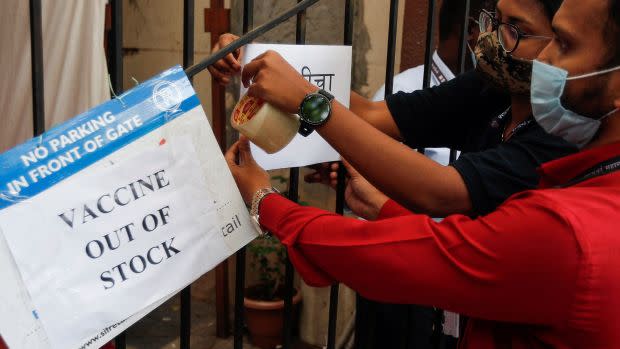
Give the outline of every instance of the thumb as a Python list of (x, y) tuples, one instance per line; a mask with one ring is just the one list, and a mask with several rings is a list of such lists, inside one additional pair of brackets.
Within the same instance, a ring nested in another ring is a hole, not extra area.
[(356, 177), (360, 176), (359, 172), (345, 159), (343, 157), (342, 161), (345, 168), (351, 177)]
[(255, 162), (252, 155), (249, 140), (246, 136), (241, 136), (238, 142), (239, 162), (240, 165), (251, 164)]

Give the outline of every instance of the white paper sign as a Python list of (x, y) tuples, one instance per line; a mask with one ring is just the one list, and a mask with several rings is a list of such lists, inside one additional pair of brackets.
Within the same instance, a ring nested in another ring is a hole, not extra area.
[[(349, 107), (350, 95), (352, 55), (351, 46), (302, 45), (253, 44), (245, 46), (244, 56), (241, 64), (246, 64), (256, 57), (268, 50), (276, 51), (307, 79), (313, 84), (331, 93), (342, 105)], [(252, 152), (257, 162), (266, 170), (304, 166), (331, 161), (336, 161), (340, 159), (339, 155), (317, 132), (313, 132), (309, 137), (297, 135), (286, 148), (277, 153), (270, 155), (252, 144)], [(241, 93), (242, 95), (247, 91), (242, 87)]]
[(13, 259), (13, 270), (2, 269), (3, 274), (12, 276), (13, 297), (21, 306), (7, 309), (13, 313), (0, 313), (3, 319), (16, 316), (27, 320), (20, 326), (3, 326), (0, 330), (10, 348), (34, 348), (26, 345), (27, 329), (41, 329), (45, 334), (33, 340), (39, 348), (98, 348), (149, 311), (214, 267), (257, 236), (246, 208), (221, 153), (196, 95), (180, 67), (175, 67), (129, 91), (117, 100), (108, 102), (0, 156), (0, 165), (5, 171), (0, 176), (0, 230), (10, 250), (10, 256), (0, 248), (3, 261)]

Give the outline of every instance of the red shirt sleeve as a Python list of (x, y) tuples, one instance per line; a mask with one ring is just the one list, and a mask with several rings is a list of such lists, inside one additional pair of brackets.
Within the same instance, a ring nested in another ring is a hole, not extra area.
[(401, 216), (410, 215), (414, 213), (406, 209), (393, 200), (389, 199), (382, 207), (377, 218), (377, 220), (396, 217)]
[(366, 297), (377, 301), (435, 306), (477, 318), (513, 322), (554, 325), (567, 321), (575, 289), (579, 252), (573, 229), (562, 213), (561, 206), (544, 199), (544, 195), (528, 194), (521, 200), (512, 200), (490, 215), (473, 220), (463, 215), (450, 216), (439, 223), (424, 215), (410, 214), (371, 222), (347, 218), (315, 208), (300, 206), (278, 195), (270, 195), (263, 200), (260, 209), (260, 223), (275, 235), (286, 245), (291, 260), (300, 274), (309, 285), (322, 287), (338, 281), (347, 285)]

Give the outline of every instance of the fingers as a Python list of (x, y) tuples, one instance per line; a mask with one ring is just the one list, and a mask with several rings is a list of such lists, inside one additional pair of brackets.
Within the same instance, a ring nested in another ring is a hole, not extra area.
[(237, 166), (238, 166), (236, 161), (238, 153), (239, 153), (239, 141), (235, 143), (228, 149), (228, 150), (225, 155), (225, 159), (228, 165), (231, 169)]
[(261, 60), (253, 60), (253, 61), (245, 65), (242, 72), (241, 77), (244, 87), (248, 88), (250, 84), (250, 82), (258, 72), (262, 66), (262, 64), (263, 64)]
[(321, 181), (321, 176), (319, 172), (314, 172), (304, 176), (304, 181), (307, 183), (316, 183)]
[(249, 139), (245, 137), (240, 137), (240, 140), (238, 141), (239, 163), (241, 165), (253, 164), (255, 162), (252, 155), (250, 146), (249, 141)]
[(343, 157), (342, 162), (350, 176), (359, 176), (359, 172), (347, 161), (346, 161)]
[(225, 56), (224, 60), (227, 64), (228, 62), (228, 66), (232, 71), (236, 72), (240, 71), (241, 67), (241, 65), (239, 62), (232, 53)]
[(274, 51), (268, 50), (255, 58), (249, 63), (244, 66), (242, 73), (242, 82), (244, 87), (248, 88), (252, 79), (258, 74), (261, 69), (265, 67), (265, 57), (274, 55)]
[(215, 67), (211, 66), (212, 67), (208, 67), (208, 69), (215, 81), (222, 85), (226, 85), (230, 83), (230, 77), (216, 69)]

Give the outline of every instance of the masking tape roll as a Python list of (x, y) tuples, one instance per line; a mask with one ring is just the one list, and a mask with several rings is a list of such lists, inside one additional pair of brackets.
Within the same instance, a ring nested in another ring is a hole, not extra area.
[(247, 137), (255, 144), (269, 154), (275, 153), (286, 147), (297, 134), (300, 125), (299, 118), (295, 115), (283, 112), (269, 104), (257, 98), (244, 95), (237, 104), (231, 116), (231, 126)]

